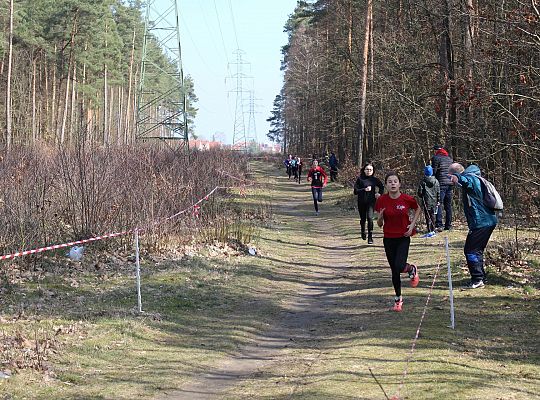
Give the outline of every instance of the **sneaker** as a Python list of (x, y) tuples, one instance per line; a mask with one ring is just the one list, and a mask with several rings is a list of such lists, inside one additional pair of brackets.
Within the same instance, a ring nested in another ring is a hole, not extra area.
[(453, 230), (453, 227), (451, 226), (447, 227), (444, 227), (444, 230), (450, 231)]
[(368, 235), (368, 244), (373, 244), (373, 238), (371, 233), (369, 234)]
[(364, 230), (363, 232), (362, 230), (361, 235), (362, 240), (366, 240), (366, 234)]
[(417, 286), (419, 282), (418, 268), (414, 265), (410, 264), (409, 263), (410, 269), (408, 272), (408, 273), (410, 280), (410, 284), (412, 288), (417, 287)]
[(398, 299), (395, 299), (393, 307), (392, 306), (391, 311), (400, 312), (402, 311), (403, 300), (400, 298), (396, 298)]
[(436, 230), (436, 232), (442, 232), (443, 230), (443, 228), (441, 227), (437, 227)]
[(319, 216), (319, 212), (317, 210), (315, 213), (315, 216)]
[(470, 281), (461, 288), (464, 289), (473, 289), (482, 288), (484, 287), (484, 283), (485, 282), (481, 281), (476, 282)]

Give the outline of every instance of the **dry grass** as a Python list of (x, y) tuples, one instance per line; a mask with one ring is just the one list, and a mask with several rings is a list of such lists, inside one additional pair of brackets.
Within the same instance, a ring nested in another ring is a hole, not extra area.
[[(247, 198), (238, 198), (236, 205), (244, 208), (270, 201), (273, 205), (276, 219), (259, 224), (255, 234), (260, 257), (241, 256), (232, 249), (211, 247), (164, 259), (146, 257), (143, 268), (143, 307), (146, 313), (140, 317), (133, 311), (136, 303), (131, 263), (118, 272), (107, 263), (100, 274), (68, 266), (77, 282), (45, 274), (36, 282), (15, 283), (10, 292), (2, 293), (2, 328), (6, 336), (14, 337), (18, 331), (31, 342), (33, 331), (52, 336), (61, 325), (53, 350), (47, 354), (47, 370), (23, 369), (9, 379), (0, 381), (0, 392), (6, 398), (122, 399), (151, 398), (160, 392), (174, 390), (253, 340), (254, 335), (279, 324), (301, 292), (314, 285), (320, 291), (318, 319), (311, 321), (274, 360), (248, 377), (227, 388), (224, 399), (385, 399), (383, 393), (368, 371), (370, 367), (390, 396), (398, 390), (436, 266), (444, 257), (440, 235), (430, 240), (414, 238), (409, 259), (421, 266), (421, 285), (416, 289), (404, 288), (405, 312), (398, 314), (388, 312), (393, 293), (380, 237), (372, 247), (359, 239), (357, 216), (349, 207), (349, 191), (332, 184), (326, 189), (320, 217), (314, 218), (307, 186), (295, 184), (275, 174), (274, 185), (252, 191)], [(523, 284), (495, 266), (490, 272), (490, 285), (478, 291), (455, 291), (456, 330), (449, 329), (449, 307), (445, 268), (439, 275), (401, 394), (407, 399), (538, 399), (540, 364), (537, 337), (539, 326), (538, 306), (539, 291), (533, 284)], [(464, 279), (461, 248), (466, 232), (458, 229), (449, 235), (455, 284)], [(538, 263), (535, 253), (530, 255), (530, 263)], [(258, 175), (267, 167), (257, 163)]]

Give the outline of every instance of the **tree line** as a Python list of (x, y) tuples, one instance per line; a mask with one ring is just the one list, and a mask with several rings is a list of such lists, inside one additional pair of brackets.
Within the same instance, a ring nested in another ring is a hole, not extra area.
[[(136, 101), (145, 28), (144, 23), (142, 1), (135, 0), (4, 0), (9, 6), (0, 8), (0, 89), (0, 108), (6, 112), (0, 113), (1, 140), (4, 146), (23, 145), (42, 142), (60, 145), (74, 143), (81, 139), (103, 144), (131, 144), (135, 138)], [(159, 38), (152, 37), (147, 43), (147, 56), (165, 71), (177, 69), (159, 45)], [(188, 121), (192, 121), (196, 113), (193, 104), (196, 100), (192, 81), (188, 75), (184, 82), (188, 97)], [(170, 77), (165, 76), (144, 81), (147, 86), (171, 87)]]
[(276, 96), (270, 120), (272, 127), (267, 137), (283, 143), (286, 152), (305, 154), (335, 151), (341, 159), (360, 165), (367, 159), (376, 160), (383, 169), (394, 169), (406, 173), (418, 172), (429, 161), (433, 144), (443, 144), (457, 161), (477, 163), (499, 186), (506, 196), (522, 205), (539, 206), (540, 171), (540, 3), (536, 0), (429, 0), (418, 2), (407, 0), (320, 0), (316, 1), (298, 1), (285, 26), (289, 42), (282, 48), (284, 81), (281, 92)]

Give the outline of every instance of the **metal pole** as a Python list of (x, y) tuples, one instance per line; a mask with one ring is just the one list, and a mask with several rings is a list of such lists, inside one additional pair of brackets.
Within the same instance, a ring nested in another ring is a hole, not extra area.
[(138, 309), (139, 313), (142, 313), (141, 287), (140, 270), (139, 244), (139, 232), (136, 228), (134, 232), (135, 250), (136, 272), (137, 299), (138, 303)]
[(448, 237), (445, 237), (446, 258), (447, 258), (448, 280), (449, 283), (450, 301), (451, 325), (449, 326), (453, 329), (455, 329), (455, 316), (454, 312), (453, 291), (451, 269), (449, 251), (449, 244)]

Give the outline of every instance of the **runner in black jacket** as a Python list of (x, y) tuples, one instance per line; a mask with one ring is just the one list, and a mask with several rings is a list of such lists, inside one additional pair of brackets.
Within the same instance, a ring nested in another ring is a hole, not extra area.
[[(369, 162), (362, 167), (360, 176), (358, 177), (354, 186), (354, 194), (358, 196), (358, 210), (360, 215), (361, 225), (361, 236), (364, 241), (366, 238), (366, 220), (368, 225), (368, 244), (373, 244), (373, 239), (372, 235), (373, 227), (373, 223), (374, 207), (376, 200), (384, 192), (384, 186), (380, 180), (373, 175), (374, 171), (373, 163)], [(378, 188), (378, 192), (374, 191)]]

